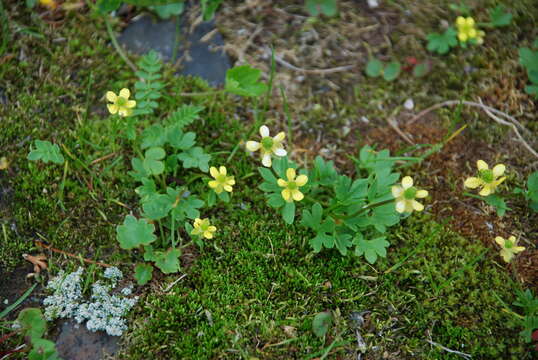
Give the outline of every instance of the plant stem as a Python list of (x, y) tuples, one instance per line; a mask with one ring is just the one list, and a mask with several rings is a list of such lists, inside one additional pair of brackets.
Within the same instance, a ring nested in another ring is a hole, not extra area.
[[(256, 98), (255, 100), (255, 121), (253, 125), (249, 131), (247, 133), (246, 138), (250, 137), (254, 130), (260, 126), (261, 118), (262, 117), (258, 117), (258, 102)], [(229, 163), (239, 148), (240, 144), (241, 143), (237, 143), (229, 156), (226, 161), (226, 163)]]
[(107, 16), (103, 16), (103, 17), (109, 36), (114, 47), (120, 56), (132, 70), (133, 72), (137, 72), (137, 67), (130, 61), (119, 44), (118, 43), (116, 38), (114, 34), (110, 23)]
[(394, 199), (390, 199), (382, 201), (375, 203), (369, 204), (369, 205), (364, 207), (359, 210), (354, 214), (348, 216), (345, 218), (350, 218), (358, 215), (364, 212), (373, 208), (381, 206), (389, 203), (394, 202)]
[(172, 248), (175, 249), (175, 220), (174, 211), (172, 211), (171, 214), (171, 238)]

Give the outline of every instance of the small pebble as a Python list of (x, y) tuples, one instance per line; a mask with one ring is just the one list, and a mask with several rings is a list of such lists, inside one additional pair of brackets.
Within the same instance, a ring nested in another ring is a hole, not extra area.
[(412, 110), (414, 107), (414, 103), (413, 99), (410, 98), (405, 101), (404, 106), (407, 110)]

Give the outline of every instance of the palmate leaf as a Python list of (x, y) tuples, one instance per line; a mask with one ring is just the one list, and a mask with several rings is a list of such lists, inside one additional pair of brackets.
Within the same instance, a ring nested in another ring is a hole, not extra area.
[(174, 273), (180, 271), (180, 267), (179, 258), (182, 252), (178, 249), (170, 249), (165, 252), (155, 252), (155, 266), (159, 268), (164, 274)]
[(19, 313), (17, 320), (21, 326), (24, 334), (32, 339), (40, 338), (45, 333), (46, 329), (46, 321), (40, 309), (34, 308), (26, 308)]
[(383, 71), (383, 63), (379, 60), (375, 58), (374, 58), (370, 60), (369, 60), (366, 67), (366, 74), (370, 77), (377, 77), (382, 75)]
[(428, 42), (427, 49), (432, 52), (436, 52), (439, 54), (446, 54), (450, 49), (458, 44), (457, 37), (457, 31), (453, 27), (449, 27), (443, 34), (436, 33), (432, 33), (428, 34), (427, 38)]
[(312, 323), (312, 330), (316, 336), (321, 337), (325, 336), (327, 333), (333, 321), (333, 317), (331, 313), (332, 312), (326, 311), (324, 312), (318, 313), (314, 318), (313, 322)]
[(33, 348), (28, 354), (28, 360), (61, 360), (55, 348), (55, 343), (49, 340), (44, 339), (40, 338), (32, 339), (32, 344)]
[(134, 277), (137, 281), (138, 285), (144, 285), (151, 280), (152, 276), (153, 268), (150, 264), (140, 263), (136, 265), (135, 270)]
[(64, 159), (57, 144), (53, 144), (49, 141), (35, 140), (34, 145), (27, 157), (27, 159), (31, 161), (35, 161), (40, 160), (46, 163), (51, 162), (58, 164), (64, 164)]
[(198, 168), (202, 171), (205, 172), (209, 171), (209, 163), (211, 156), (205, 153), (201, 147), (193, 147), (188, 150), (181, 153), (177, 155), (178, 160), (182, 161), (183, 167), (187, 169), (190, 168)]
[(145, 151), (145, 156), (142, 162), (144, 170), (149, 174), (156, 175), (163, 173), (165, 168), (164, 164), (161, 160), (166, 156), (164, 149), (159, 147), (153, 147)]
[(268, 88), (266, 84), (258, 81), (261, 76), (261, 70), (252, 67), (248, 65), (242, 65), (228, 70), (226, 74), (225, 85), (225, 90), (234, 94), (249, 97), (256, 97), (264, 94)]
[(356, 246), (355, 251), (355, 255), (359, 256), (363, 255), (370, 264), (374, 264), (379, 256), (382, 257), (386, 257), (386, 249), (390, 244), (385, 237), (381, 237), (370, 240), (364, 240), (361, 234), (353, 241)]
[(149, 245), (157, 239), (154, 233), (155, 228), (153, 224), (150, 224), (144, 219), (137, 220), (134, 216), (128, 215), (125, 219), (123, 225), (121, 225), (116, 228), (117, 238), (121, 248), (127, 250), (136, 248), (142, 245)]
[(512, 20), (513, 15), (505, 11), (505, 7), (503, 5), (499, 5), (493, 9), (490, 9), (490, 22), (491, 22), (493, 26), (498, 27), (506, 26), (510, 24)]

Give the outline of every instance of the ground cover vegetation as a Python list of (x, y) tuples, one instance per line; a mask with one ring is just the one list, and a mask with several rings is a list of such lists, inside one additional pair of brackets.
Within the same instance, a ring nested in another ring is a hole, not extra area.
[[(494, 1), (455, 3), (439, 1), (420, 7), (409, 1), (388, 1), (376, 7), (352, 1), (291, 1), (276, 5), (268, 1), (201, 1), (192, 8), (205, 20), (215, 17), (236, 66), (227, 71), (222, 89), (212, 88), (200, 78), (176, 76), (176, 64), (164, 64), (155, 51), (136, 58), (120, 49), (113, 35), (125, 19), (114, 15), (122, 2), (5, 1), (1, 1), (2, 37), (0, 52), (0, 210), (2, 231), (0, 296), (5, 307), (0, 314), (0, 356), (10, 358), (57, 359), (55, 319), (71, 318), (93, 330), (122, 336), (119, 358), (353, 359), (519, 359), (532, 358), (538, 337), (538, 251), (538, 197), (536, 97), (537, 70), (536, 51), (538, 6), (529, 0), (512, 4)], [(183, 3), (127, 1), (127, 14), (150, 10), (164, 19), (184, 12)], [(237, 26), (249, 27), (252, 35), (244, 40)]]

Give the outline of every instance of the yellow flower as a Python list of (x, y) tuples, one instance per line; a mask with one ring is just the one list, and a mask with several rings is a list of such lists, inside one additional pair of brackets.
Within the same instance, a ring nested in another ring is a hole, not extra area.
[(478, 44), (483, 44), (483, 37), (485, 36), (485, 32), (476, 28), (474, 18), (470, 17), (465, 18), (460, 15), (456, 20), (456, 24), (458, 31), (458, 39), (463, 43), (468, 41), (474, 38)]
[(286, 172), (287, 181), (283, 179), (278, 179), (277, 183), (280, 187), (284, 187), (281, 193), (284, 200), (288, 202), (297, 201), (301, 201), (304, 197), (303, 193), (298, 189), (305, 185), (308, 181), (308, 177), (305, 175), (300, 175), (296, 177), (296, 171), (292, 168), (288, 168)]
[(470, 177), (465, 180), (464, 186), (471, 189), (474, 189), (478, 187), (482, 187), (481, 192), (480, 190), (479, 195), (483, 196), (487, 196), (495, 192), (496, 187), (504, 181), (507, 177), (500, 177), (504, 174), (506, 167), (502, 164), (495, 165), (490, 171), (488, 164), (482, 160), (478, 160), (477, 163), (478, 173), (478, 177)]
[(424, 190), (420, 190), (413, 186), (413, 179), (409, 176), (402, 178), (401, 185), (394, 185), (391, 190), (393, 195), (396, 199), (396, 211), (400, 213), (408, 212), (409, 213), (414, 210), (418, 211), (422, 211), (424, 208), (424, 206), (414, 199), (419, 198), (424, 198), (428, 196), (428, 191)]
[(132, 100), (129, 100), (130, 92), (127, 88), (120, 89), (119, 95), (117, 95), (111, 91), (106, 92), (106, 99), (113, 104), (107, 104), (108, 109), (111, 114), (115, 114), (118, 113), (118, 115), (124, 117), (132, 115), (132, 110), (136, 105), (136, 101)]
[(235, 183), (234, 176), (227, 176), (227, 168), (221, 165), (218, 171), (216, 167), (210, 167), (210, 172), (211, 176), (215, 179), (208, 182), (209, 187), (213, 189), (219, 195), (223, 190), (228, 192), (232, 192), (232, 187)]
[(213, 233), (218, 229), (214, 226), (210, 225), (209, 219), (204, 219), (196, 218), (193, 225), (194, 229), (191, 231), (191, 235), (202, 236), (208, 239), (214, 238), (213, 237)]
[(39, 0), (40, 5), (47, 7), (51, 9), (55, 9), (57, 7), (57, 3), (53, 0)]
[(1, 157), (0, 160), (0, 170), (4, 170), (8, 169), (9, 165), (9, 162), (8, 162), (6, 157)]
[(260, 150), (262, 160), (262, 164), (267, 167), (270, 167), (272, 163), (271, 158), (273, 154), (280, 157), (286, 156), (287, 154), (286, 150), (283, 147), (282, 143), (285, 137), (285, 133), (283, 132), (278, 133), (276, 136), (272, 137), (270, 136), (268, 126), (262, 125), (259, 130), (261, 137), (261, 142), (251, 141), (247, 141), (246, 148), (250, 151), (254, 152)]
[(517, 240), (515, 236), (511, 236), (506, 240), (498, 235), (495, 239), (495, 242), (502, 248), (500, 254), (505, 262), (509, 263), (515, 255), (525, 250), (525, 247), (517, 246)]

